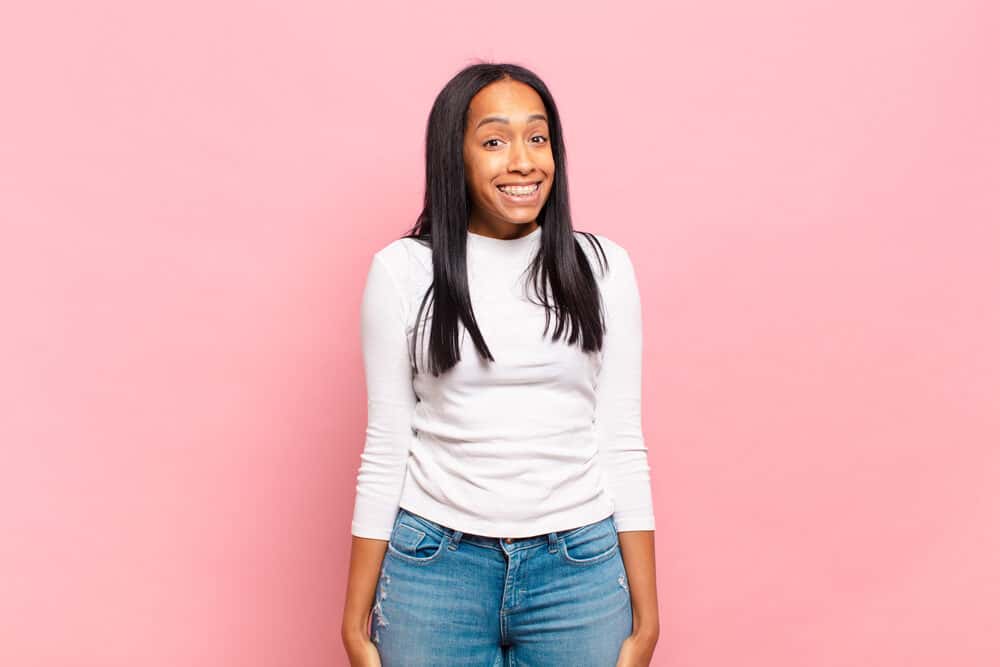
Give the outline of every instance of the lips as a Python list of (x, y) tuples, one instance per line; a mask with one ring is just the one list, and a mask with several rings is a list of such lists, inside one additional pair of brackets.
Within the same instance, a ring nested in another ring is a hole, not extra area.
[(540, 182), (534, 182), (530, 183), (521, 183), (501, 184), (496, 187), (503, 193), (515, 195), (530, 195), (537, 191), (540, 187)]
[(524, 185), (505, 184), (496, 186), (502, 200), (509, 206), (532, 207), (538, 206), (541, 201), (541, 191), (540, 182)]

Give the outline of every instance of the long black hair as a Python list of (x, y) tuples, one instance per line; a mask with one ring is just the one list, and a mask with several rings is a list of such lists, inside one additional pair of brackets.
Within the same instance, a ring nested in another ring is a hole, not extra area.
[(425, 191), (423, 208), (415, 224), (403, 238), (414, 238), (432, 248), (433, 280), (423, 298), (416, 317), (411, 358), (417, 364), (417, 340), (425, 337), (428, 306), (433, 308), (430, 325), (428, 370), (436, 376), (454, 366), (460, 357), (459, 320), (464, 325), (481, 358), (495, 361), (476, 322), (468, 289), (466, 244), (471, 202), (467, 191), (463, 147), (468, 108), (472, 98), (485, 86), (504, 78), (530, 85), (542, 99), (547, 115), (555, 173), (550, 193), (536, 220), (541, 230), (540, 247), (530, 263), (530, 278), (545, 310), (545, 333), (555, 310), (556, 324), (553, 341), (568, 332), (570, 345), (580, 342), (584, 351), (601, 350), (605, 328), (600, 292), (586, 255), (575, 237), (580, 233), (603, 258), (603, 271), (607, 269), (607, 256), (594, 234), (574, 231), (570, 216), (564, 140), (558, 111), (548, 88), (536, 74), (521, 66), (510, 64), (476, 63), (461, 70), (443, 88), (434, 101), (427, 123), (425, 155)]

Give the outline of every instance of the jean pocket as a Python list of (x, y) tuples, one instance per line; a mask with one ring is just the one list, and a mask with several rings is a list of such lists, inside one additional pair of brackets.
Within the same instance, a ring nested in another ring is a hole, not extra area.
[(437, 560), (443, 553), (448, 542), (448, 536), (431, 524), (409, 513), (402, 511), (399, 516), (390, 536), (388, 543), (387, 553), (398, 558), (414, 564), (426, 564)]
[(574, 565), (588, 565), (602, 562), (615, 556), (619, 550), (619, 539), (614, 525), (608, 518), (573, 530), (560, 537), (558, 541), (560, 553), (564, 561)]

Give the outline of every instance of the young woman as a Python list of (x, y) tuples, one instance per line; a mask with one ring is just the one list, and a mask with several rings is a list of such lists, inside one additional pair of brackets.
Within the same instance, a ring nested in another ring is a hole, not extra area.
[(361, 331), (368, 401), (368, 428), (358, 476), (352, 527), (352, 552), (342, 635), (352, 665), (594, 667), (648, 665), (658, 636), (653, 539), (654, 522), (647, 451), (641, 425), (641, 317), (638, 287), (628, 252), (605, 236), (573, 231), (570, 216), (562, 129), (553, 97), (536, 74), (513, 64), (475, 64), (458, 73), (438, 95), (430, 113), (426, 138), (426, 186), (424, 208), (413, 230), (374, 253), (362, 299)]

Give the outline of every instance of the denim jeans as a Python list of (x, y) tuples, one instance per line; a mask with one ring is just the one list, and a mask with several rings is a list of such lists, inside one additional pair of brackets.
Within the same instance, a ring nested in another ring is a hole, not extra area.
[(613, 516), (580, 527), (527, 538), (499, 538), (465, 534), (399, 508), (382, 566), (371, 613), (370, 634), (384, 667), (614, 667), (622, 643), (632, 631), (631, 597)]

